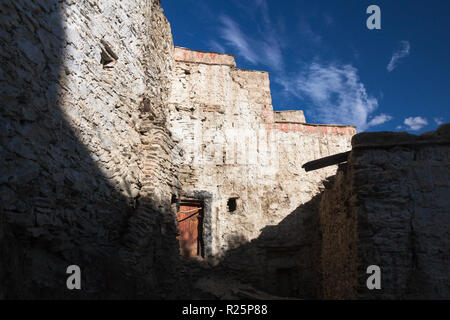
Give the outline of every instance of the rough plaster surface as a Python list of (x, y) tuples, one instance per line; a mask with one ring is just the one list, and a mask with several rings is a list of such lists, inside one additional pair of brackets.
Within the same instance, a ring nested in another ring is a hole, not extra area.
[[(323, 237), (322, 259), (324, 298), (448, 299), (450, 295), (450, 202), (449, 198), (450, 190), (448, 182), (450, 178), (450, 125), (446, 124), (440, 127), (437, 131), (417, 136), (401, 133), (364, 133), (353, 136), (353, 147), (347, 167), (337, 174), (334, 184), (324, 192), (320, 205), (320, 221)], [(369, 265), (378, 265), (381, 269), (381, 290), (368, 290), (366, 286), (366, 270)]]

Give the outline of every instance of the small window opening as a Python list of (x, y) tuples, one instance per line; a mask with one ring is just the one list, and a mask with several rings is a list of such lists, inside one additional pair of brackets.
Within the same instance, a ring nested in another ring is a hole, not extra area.
[(236, 211), (237, 207), (237, 198), (229, 198), (227, 203), (228, 209), (229, 212), (233, 212)]

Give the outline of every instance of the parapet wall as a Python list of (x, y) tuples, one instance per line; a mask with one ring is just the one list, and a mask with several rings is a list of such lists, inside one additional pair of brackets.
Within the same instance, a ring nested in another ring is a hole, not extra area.
[(356, 134), (356, 128), (352, 126), (336, 125), (328, 125), (316, 124), (300, 123), (284, 121), (276, 121), (273, 125), (269, 125), (269, 129), (275, 129), (284, 132), (295, 132), (307, 134), (330, 135), (334, 135), (351, 136)]
[(306, 120), (304, 114), (302, 110), (288, 110), (284, 111), (275, 111), (274, 114), (274, 120), (275, 122), (284, 123), (284, 122), (291, 123), (306, 123)]
[[(441, 126), (437, 131), (416, 136), (405, 133), (382, 132), (378, 133), (362, 133), (354, 136), (352, 142), (353, 148), (348, 160), (348, 164), (340, 170), (321, 198), (319, 213), (323, 238), (322, 259), (324, 298), (331, 299), (361, 298), (366, 299), (448, 299), (450, 295), (450, 262), (448, 254), (450, 246), (450, 186), (450, 124)], [(381, 290), (368, 290), (366, 282), (369, 275), (366, 271), (369, 265), (378, 265), (381, 270)]]
[(214, 53), (216, 52), (205, 52), (193, 50), (188, 49), (180, 47), (175, 47), (173, 54), (174, 60), (181, 62), (201, 63), (205, 64), (220, 65), (225, 65), (233, 67), (237, 66), (236, 65), (235, 60), (233, 55)]

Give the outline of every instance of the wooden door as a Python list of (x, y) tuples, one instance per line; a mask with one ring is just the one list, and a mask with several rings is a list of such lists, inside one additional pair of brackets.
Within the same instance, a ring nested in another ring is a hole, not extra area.
[(180, 247), (180, 253), (182, 256), (191, 257), (200, 255), (201, 247), (200, 239), (199, 238), (201, 235), (200, 231), (201, 227), (201, 218), (202, 210), (201, 206), (199, 202), (181, 202), (179, 212), (177, 213), (178, 227), (179, 234), (177, 237)]

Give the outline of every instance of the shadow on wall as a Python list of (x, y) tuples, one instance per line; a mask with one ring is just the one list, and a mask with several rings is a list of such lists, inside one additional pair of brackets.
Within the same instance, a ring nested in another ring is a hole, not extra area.
[[(196, 295), (188, 289), (196, 280), (195, 269), (199, 267), (195, 261), (188, 261), (184, 267), (180, 266), (175, 221), (158, 210), (154, 210), (154, 199), (126, 197), (111, 181), (111, 177), (102, 172), (87, 147), (80, 140), (79, 128), (71, 127), (62, 110), (64, 102), (60, 94), (68, 73), (64, 65), (66, 40), (61, 15), (61, 1), (19, 0), (0, 3), (0, 123), (1, 133), (0, 198), (0, 298), (6, 299), (149, 298), (191, 298)], [(301, 206), (276, 226), (266, 227), (258, 239), (228, 252), (223, 262), (211, 272), (221, 275), (231, 275), (281, 296), (315, 297), (318, 289), (316, 262), (320, 237), (318, 233), (314, 198), (310, 203)], [(78, 265), (81, 269), (81, 290), (67, 290), (67, 267), (71, 265)]]
[[(80, 140), (80, 128), (71, 127), (62, 110), (65, 102), (60, 93), (71, 90), (61, 85), (68, 74), (63, 62), (67, 60), (65, 32), (62, 23), (61, 0), (18, 0), (0, 3), (0, 127), (1, 131), (0, 156), (0, 299), (53, 298), (67, 299), (88, 298), (194, 298), (198, 292), (190, 291), (191, 285), (200, 277), (211, 272), (216, 276), (229, 276), (252, 284), (256, 287), (279, 296), (307, 298), (319, 298), (321, 294), (319, 264), (321, 241), (317, 210), (320, 195), (300, 206), (277, 225), (265, 227), (257, 239), (227, 252), (222, 262), (215, 268), (203, 274), (199, 263), (188, 261), (181, 266), (176, 237), (175, 217), (154, 209), (156, 199), (128, 197), (111, 182), (111, 176), (101, 170), (87, 146)], [(71, 265), (77, 265), (81, 268), (82, 290), (67, 290), (67, 267)], [(108, 62), (104, 56), (102, 62)]]
[[(54, 0), (38, 1), (4, 1), (0, 6), (0, 95), (1, 158), (0, 193), (0, 298), (151, 298), (170, 297), (178, 291), (170, 289), (176, 284), (172, 277), (178, 256), (174, 224), (168, 224), (162, 213), (151, 209), (152, 199), (130, 199), (119, 192), (99, 169), (85, 145), (78, 140), (76, 130), (67, 123), (62, 112), (58, 85), (66, 75), (63, 64), (65, 36), (61, 21), (61, 1)], [(80, 265), (82, 277), (82, 290), (68, 290), (66, 286), (68, 265)], [(140, 230), (141, 237), (136, 237), (136, 229)]]
[(259, 237), (234, 249), (227, 251), (222, 261), (215, 269), (220, 274), (227, 275), (252, 285), (256, 288), (276, 296), (309, 299), (319, 299), (322, 295), (320, 269), (321, 239), (318, 210), (321, 194), (318, 194), (305, 204), (301, 205), (282, 220), (278, 225), (264, 227)]

